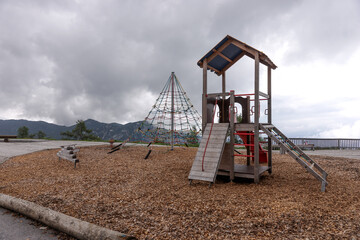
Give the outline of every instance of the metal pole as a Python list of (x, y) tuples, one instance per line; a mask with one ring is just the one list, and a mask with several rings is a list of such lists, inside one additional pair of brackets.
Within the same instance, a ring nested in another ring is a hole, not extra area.
[(172, 85), (171, 94), (171, 150), (175, 149), (174, 148), (174, 72), (172, 72), (171, 75), (171, 81)]

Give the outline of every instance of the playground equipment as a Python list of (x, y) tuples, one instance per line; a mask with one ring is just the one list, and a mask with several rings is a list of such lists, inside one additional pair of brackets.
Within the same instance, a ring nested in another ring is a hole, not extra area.
[[(267, 171), (270, 175), (272, 171), (272, 140), (276, 143), (311, 174), (321, 182), (321, 190), (325, 192), (327, 173), (316, 163), (272, 124), (271, 70), (275, 70), (277, 67), (266, 54), (228, 35), (198, 61), (198, 65), (203, 69), (202, 121), (203, 136), (189, 175), (188, 180), (200, 180), (214, 183), (217, 175), (229, 176), (231, 181), (236, 177), (253, 179), (255, 183), (259, 182), (261, 175)], [(226, 81), (225, 72), (243, 56), (247, 56), (255, 60), (254, 93), (236, 95), (234, 91), (226, 92)], [(207, 69), (222, 77), (222, 93), (207, 93)], [(259, 91), (259, 73), (260, 63), (267, 67), (267, 93)], [(267, 123), (260, 123), (260, 101), (267, 101), (267, 108), (265, 112), (267, 116)], [(237, 124), (235, 103), (240, 104), (242, 109), (242, 121)], [(259, 138), (260, 134), (267, 134), (266, 151), (262, 148)], [(246, 165), (236, 164), (233, 159), (238, 156), (246, 158)], [(237, 145), (246, 147), (246, 153), (241, 153), (233, 147)], [(219, 123), (214, 123), (216, 108), (219, 112)], [(242, 139), (243, 143), (235, 143), (236, 134)], [(231, 141), (226, 142), (228, 134)], [(250, 115), (254, 115), (252, 123)]]
[(171, 150), (175, 144), (185, 145), (198, 143), (198, 137), (201, 131), (201, 117), (194, 107), (186, 93), (182, 87), (174, 72), (173, 71), (148, 115), (137, 130), (143, 134), (143, 141), (151, 143), (153, 142), (158, 143), (163, 143), (171, 145)]
[(74, 163), (74, 168), (76, 168), (76, 164), (79, 163), (79, 159), (77, 157), (76, 153), (79, 152), (80, 149), (75, 147), (75, 144), (71, 145), (65, 146), (61, 146), (61, 150), (57, 153), (57, 155), (59, 158), (59, 160), (62, 159), (69, 161)]

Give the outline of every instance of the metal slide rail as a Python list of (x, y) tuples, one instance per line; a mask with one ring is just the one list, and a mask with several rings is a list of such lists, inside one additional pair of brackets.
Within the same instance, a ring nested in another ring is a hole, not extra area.
[(325, 192), (326, 185), (328, 184), (326, 180), (328, 174), (327, 174), (325, 170), (321, 168), (319, 164), (318, 164), (313, 160), (289, 139), (278, 129), (274, 126), (270, 124), (259, 124), (261, 130), (265, 133), (274, 141), (281, 147), (293, 158), (311, 174), (318, 180), (321, 182), (321, 192)]

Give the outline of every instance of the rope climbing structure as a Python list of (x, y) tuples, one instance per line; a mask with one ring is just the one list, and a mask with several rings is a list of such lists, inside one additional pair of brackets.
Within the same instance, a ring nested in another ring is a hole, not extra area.
[(201, 135), (201, 116), (194, 107), (186, 93), (181, 85), (174, 72), (173, 71), (152, 108), (147, 116), (138, 129), (143, 135), (143, 141), (151, 143), (162, 143), (171, 145), (172, 150), (174, 145), (189, 145), (198, 144), (199, 138)]

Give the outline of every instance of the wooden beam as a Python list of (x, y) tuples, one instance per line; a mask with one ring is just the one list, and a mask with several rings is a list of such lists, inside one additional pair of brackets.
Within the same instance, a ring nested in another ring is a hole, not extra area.
[(272, 83), (271, 68), (272, 67), (268, 66), (267, 77), (267, 84), (268, 100), (268, 123), (271, 124), (272, 124)]
[(235, 118), (234, 113), (235, 115), (234, 108), (235, 99), (234, 94), (234, 90), (230, 91), (230, 140), (231, 154), (230, 159), (231, 157), (230, 164), (230, 180), (233, 181), (234, 179), (234, 164), (235, 166), (234, 157), (234, 145), (235, 141), (234, 136), (234, 131), (235, 125), (234, 120)]
[(245, 55), (245, 52), (244, 51), (234, 59), (232, 63), (230, 63), (224, 67), (222, 71), (221, 70), (221, 75), (223, 72), (224, 74), (227, 69), (228, 69), (240, 59)]
[(252, 131), (250, 132), (254, 131), (254, 124), (252, 123), (239, 123), (235, 124), (235, 131)]
[[(221, 75), (221, 72), (217, 69), (207, 64), (207, 69), (211, 69), (209, 70), (216, 72), (217, 75)], [(203, 66), (204, 64), (202, 61), (200, 64), (200, 68), (201, 68), (205, 67)], [(207, 62), (209, 62), (208, 60)], [(205, 59), (204, 60), (205, 62)]]
[(232, 62), (234, 61), (232, 60), (231, 59), (227, 57), (219, 51), (215, 49), (213, 49), (213, 51), (226, 60), (231, 63)]
[(226, 76), (224, 71), (222, 74), (222, 92), (223, 94), (226, 93)]
[(269, 98), (269, 95), (260, 91), (259, 90), (259, 95), (265, 98)]
[[(276, 69), (276, 65), (274, 65), (271, 61), (270, 62), (268, 58), (264, 57), (263, 59), (258, 59), (260, 60), (258, 61), (264, 65), (269, 67), (269, 66), (274, 69)], [(247, 52), (244, 54), (253, 59), (255, 59), (253, 55), (251, 53)], [(258, 53), (261, 54), (261, 52)]]
[[(272, 95), (271, 72), (271, 68), (272, 67), (268, 66), (267, 77), (267, 85), (268, 99), (267, 104), (268, 102), (267, 110), (268, 108), (268, 123), (271, 124), (272, 124)], [(268, 171), (270, 175), (272, 172), (272, 141), (269, 136), (268, 139), (268, 164), (269, 169)]]
[[(81, 220), (50, 209), (28, 201), (0, 193), (0, 206), (2, 207), (21, 214), (40, 222), (52, 228), (68, 234), (76, 239), (119, 239), (117, 240), (136, 239), (134, 237), (112, 230), (87, 222)], [(72, 183), (76, 185), (76, 182)], [(2, 233), (1, 236), (5, 236)]]
[[(226, 76), (224, 71), (222, 74), (222, 93), (225, 94), (226, 90)], [(225, 95), (223, 95), (222, 98), (222, 122), (225, 122)]]
[(202, 134), (203, 132), (204, 134), (207, 121), (207, 99), (206, 94), (207, 96), (207, 67), (208, 69), (207, 63), (207, 59), (205, 58), (203, 62), (203, 88), (202, 105)]
[(208, 92), (207, 97), (213, 97), (214, 98), (222, 96), (227, 96), (231, 94), (229, 93), (223, 93), (225, 94), (221, 93), (209, 93)]
[[(246, 98), (246, 102), (247, 116), (246, 123), (250, 123), (250, 118), (251, 120), (250, 113), (250, 96), (247, 96)], [(247, 146), (246, 149), (247, 150), (247, 154), (248, 156), (251, 155), (251, 150), (250, 146)], [(247, 157), (247, 165), (249, 166), (251, 162), (251, 161), (250, 157)], [(247, 136), (247, 143), (250, 143), (250, 136)], [(252, 131), (252, 133), (255, 129), (253, 125), (253, 129), (247, 131)]]
[(275, 69), (278, 67), (263, 53), (261, 53), (260, 60), (263, 64), (267, 66), (273, 68), (271, 69)]
[(219, 75), (222, 73), (217, 69), (209, 65), (207, 65), (207, 68), (215, 72)]
[(253, 55), (253, 59), (255, 56), (257, 52), (258, 54), (258, 51), (257, 51), (243, 43), (238, 42), (240, 41), (235, 40), (234, 39), (231, 43), (236, 46), (240, 48), (242, 50)]
[(212, 61), (210, 60), (213, 60), (218, 54), (216, 53), (223, 51), (226, 47), (230, 45), (232, 41), (230, 38), (229, 40), (228, 40), (220, 47), (219, 48), (217, 51), (218, 52), (215, 52), (207, 58), (208, 63)]
[(254, 181), (255, 183), (259, 183), (260, 178), (259, 173), (259, 116), (259, 87), (259, 53), (255, 51), (255, 87), (254, 85), (255, 91), (255, 99), (254, 104), (255, 104), (254, 125), (255, 129), (254, 130), (254, 150), (255, 148), (254, 155)]

